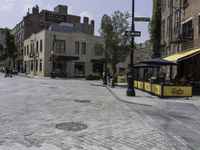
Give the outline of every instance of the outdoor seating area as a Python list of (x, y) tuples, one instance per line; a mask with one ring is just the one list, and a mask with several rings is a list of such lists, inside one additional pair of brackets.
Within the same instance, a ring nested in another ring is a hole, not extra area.
[[(137, 77), (137, 75), (134, 81), (134, 87), (138, 89), (142, 90), (154, 95), (161, 97), (192, 97), (193, 95), (193, 86), (190, 81), (189, 77), (184, 76), (181, 78), (177, 78), (177, 76), (172, 77), (172, 66), (177, 65), (177, 63), (159, 58), (157, 58), (150, 60), (146, 61), (142, 61), (141, 64), (139, 64), (135, 65), (135, 69), (139, 70), (139, 68), (148, 68), (148, 72), (144, 72), (143, 77), (142, 79)], [(168, 79), (166, 79), (166, 72), (164, 69), (168, 66), (170, 66), (170, 71), (168, 77)]]

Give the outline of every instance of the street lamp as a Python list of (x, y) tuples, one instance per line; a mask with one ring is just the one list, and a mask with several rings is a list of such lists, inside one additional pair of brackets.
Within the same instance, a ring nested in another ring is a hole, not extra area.
[[(133, 73), (133, 65), (134, 49), (134, 36), (131, 36), (131, 44), (130, 59), (129, 69), (128, 78), (128, 88), (126, 94), (128, 96), (135, 96), (134, 84)], [(135, 31), (134, 16), (134, 0), (132, 0), (132, 18), (131, 31), (133, 32)]]
[(55, 52), (54, 54), (55, 48), (55, 44), (56, 36), (54, 33), (52, 41), (52, 47), (51, 56), (52, 64), (52, 68), (51, 77), (54, 78), (55, 76), (55, 71), (54, 73), (55, 67)]
[(107, 81), (108, 83), (107, 78), (107, 73), (108, 75), (107, 70), (107, 47), (106, 45), (105, 56), (104, 67), (103, 80), (103, 84), (106, 85), (107, 85)]

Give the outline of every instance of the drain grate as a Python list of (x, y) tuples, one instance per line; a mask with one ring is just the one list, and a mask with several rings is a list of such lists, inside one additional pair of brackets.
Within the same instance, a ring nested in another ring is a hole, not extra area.
[(90, 100), (79, 100), (75, 99), (74, 102), (85, 103), (90, 103), (92, 101)]
[(75, 132), (80, 131), (87, 128), (87, 125), (79, 122), (63, 122), (65, 123), (56, 124), (56, 128), (59, 129), (67, 131), (71, 131)]

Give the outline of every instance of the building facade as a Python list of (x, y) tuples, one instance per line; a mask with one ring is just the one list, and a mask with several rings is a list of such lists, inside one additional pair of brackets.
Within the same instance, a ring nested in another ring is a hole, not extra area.
[[(151, 44), (149, 40), (145, 41), (144, 43), (136, 44), (136, 49), (134, 51), (134, 64), (137, 64), (141, 62), (142, 61), (150, 60), (152, 55), (152, 53)], [(117, 74), (122, 75), (124, 75), (127, 71), (128, 73), (128, 65), (130, 62), (130, 55), (128, 55), (125, 60), (126, 61), (118, 63), (116, 67), (117, 67)], [(144, 69), (140, 69), (140, 71), (137, 76), (141, 77), (142, 79), (142, 76)]]
[(29, 74), (41, 76), (50, 76), (51, 71), (54, 71), (67, 74), (68, 77), (84, 77), (84, 75), (94, 72), (101, 74), (103, 71), (103, 63), (97, 61), (104, 58), (103, 51), (94, 48), (96, 43), (104, 45), (104, 39), (100, 37), (83, 33), (77, 32), (61, 32), (49, 30), (43, 30), (38, 33), (32, 35), (24, 41), (24, 63), (25, 73)]
[[(193, 50), (200, 47), (200, 8), (199, 10), (200, 1), (194, 0), (161, 0), (161, 44), (162, 56), (165, 57), (175, 54)], [(200, 80), (200, 76), (198, 73), (200, 70), (199, 66), (200, 64), (200, 57), (199, 57), (196, 52), (194, 57), (191, 56), (183, 59), (184, 58), (175, 60), (179, 63), (179, 65), (178, 69), (174, 68), (174, 70), (173, 68), (174, 74), (184, 75), (189, 76), (187, 75), (192, 74), (194, 75), (196, 79)], [(193, 54), (192, 51), (191, 54)]]
[(59, 5), (54, 8), (54, 11), (46, 10), (39, 11), (39, 8), (36, 4), (36, 6), (32, 8), (32, 14), (28, 9), (27, 15), (23, 17), (22, 21), (15, 26), (12, 32), (15, 36), (15, 40), (18, 51), (17, 66), (18, 70), (22, 70), (23, 62), (23, 50), (24, 40), (29, 37), (34, 33), (37, 33), (45, 29), (47, 29), (53, 24), (68, 23), (73, 24), (73, 29), (79, 32), (85, 33), (90, 35), (94, 35), (94, 20), (91, 20), (89, 24), (89, 19), (88, 17), (84, 17), (82, 22), (81, 23), (81, 18), (82, 17), (69, 14), (68, 13), (68, 8), (67, 6)]

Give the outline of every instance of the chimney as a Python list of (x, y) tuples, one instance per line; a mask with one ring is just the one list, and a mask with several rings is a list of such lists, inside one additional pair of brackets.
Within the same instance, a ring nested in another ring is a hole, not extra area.
[(89, 18), (88, 17), (84, 17), (83, 20), (83, 21), (84, 24), (88, 24), (89, 22)]
[(32, 14), (38, 14), (39, 12), (39, 8), (37, 4), (36, 6), (32, 8)]
[(62, 15), (64, 15), (68, 14), (68, 7), (65, 5), (59, 5), (54, 8), (54, 12), (58, 13)]

